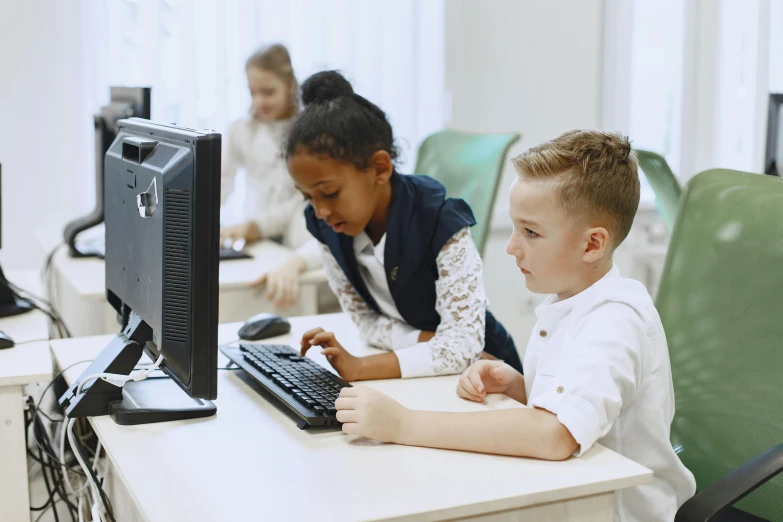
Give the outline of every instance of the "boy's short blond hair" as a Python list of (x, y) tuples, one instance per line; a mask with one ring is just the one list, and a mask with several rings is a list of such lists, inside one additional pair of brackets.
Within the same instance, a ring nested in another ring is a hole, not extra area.
[(629, 139), (619, 133), (588, 130), (574, 130), (530, 149), (511, 160), (520, 176), (536, 179), (554, 178), (559, 180), (558, 195), (563, 209), (571, 216), (579, 216), (606, 227), (614, 237), (612, 248), (616, 248), (628, 235), (638, 208), (640, 196), (640, 186), (636, 153), (632, 151)]

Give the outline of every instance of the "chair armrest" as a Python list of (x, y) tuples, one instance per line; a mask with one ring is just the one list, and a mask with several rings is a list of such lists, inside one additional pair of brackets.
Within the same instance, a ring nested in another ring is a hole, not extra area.
[(722, 512), (782, 471), (783, 471), (783, 444), (779, 444), (762, 453), (734, 469), (726, 475), (698, 493), (682, 505), (675, 516), (675, 522), (709, 522)]

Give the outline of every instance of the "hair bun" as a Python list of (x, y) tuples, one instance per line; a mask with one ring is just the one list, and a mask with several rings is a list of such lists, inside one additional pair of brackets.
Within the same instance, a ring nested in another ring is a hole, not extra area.
[(354, 92), (352, 86), (338, 71), (322, 71), (311, 76), (304, 82), (301, 88), (301, 92), (302, 101), (305, 106), (312, 104), (325, 103), (343, 96), (351, 96)]

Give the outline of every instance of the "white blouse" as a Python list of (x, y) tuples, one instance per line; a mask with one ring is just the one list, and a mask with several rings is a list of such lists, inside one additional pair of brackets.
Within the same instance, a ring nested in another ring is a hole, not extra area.
[(384, 266), (385, 237), (375, 246), (364, 233), (354, 238), (354, 249), (362, 278), (382, 313), (375, 312), (356, 291), (327, 247), (321, 244), (321, 254), (330, 287), (337, 297), (344, 312), (348, 313), (358, 328), (362, 339), (373, 347), (394, 352), (398, 357), (402, 378), (455, 374), (460, 373), (479, 357), (484, 347), (487, 302), (482, 275), (483, 264), (470, 234), (470, 229), (466, 227), (457, 232), (445, 244), (436, 258), (439, 277), (435, 283), (437, 297), (435, 306), (441, 320), (433, 338), (427, 342), (418, 342), (419, 330), (406, 323), (397, 309), (389, 289)]
[[(282, 237), (285, 245), (296, 249), (311, 238), (306, 229), (304, 214), (305, 203), (289, 174), (283, 156), (282, 147), (289, 121), (266, 122), (250, 118), (234, 122), (229, 129), (222, 156), (221, 189), (221, 199), (224, 203), (228, 197), (237, 198), (243, 217), (254, 222), (264, 238)], [(233, 194), (236, 174), (240, 168), (244, 168), (246, 175), (246, 189), (244, 194)]]

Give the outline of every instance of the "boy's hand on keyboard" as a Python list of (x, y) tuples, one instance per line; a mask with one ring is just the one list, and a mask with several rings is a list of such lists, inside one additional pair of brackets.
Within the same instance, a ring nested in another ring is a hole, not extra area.
[(342, 431), (348, 434), (361, 436), (374, 439), (383, 442), (399, 442), (402, 429), (405, 425), (405, 419), (409, 410), (386, 395), (374, 389), (362, 385), (349, 388), (343, 388), (335, 404), (337, 411), (336, 419), (343, 423)]
[(517, 379), (518, 372), (503, 361), (495, 360), (479, 360), (462, 373), (457, 388), (458, 397), (477, 402), (482, 402), (488, 393), (505, 393), (510, 385)]
[(333, 333), (324, 331), (322, 328), (317, 328), (304, 333), (301, 343), (301, 354), (303, 357), (312, 346), (320, 346), (323, 348), (321, 352), (342, 378), (348, 381), (354, 381), (359, 380), (361, 362), (360, 358), (352, 355), (343, 348), (336, 339)]

